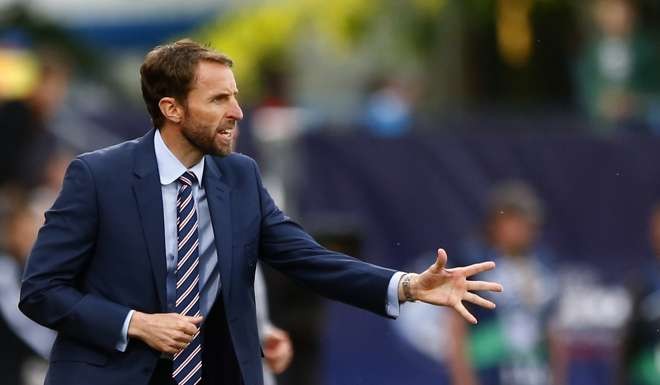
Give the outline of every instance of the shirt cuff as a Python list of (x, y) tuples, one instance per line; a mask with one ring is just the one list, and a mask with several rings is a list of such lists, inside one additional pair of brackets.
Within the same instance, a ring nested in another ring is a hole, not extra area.
[(121, 352), (125, 352), (128, 344), (128, 331), (131, 319), (135, 311), (134, 310), (130, 310), (125, 319), (122, 329), (120, 338), (116, 346), (116, 350)]
[(396, 272), (391, 278), (388, 286), (387, 297), (386, 312), (388, 316), (395, 318), (399, 317), (400, 311), (400, 303), (398, 293), (399, 283), (405, 272)]

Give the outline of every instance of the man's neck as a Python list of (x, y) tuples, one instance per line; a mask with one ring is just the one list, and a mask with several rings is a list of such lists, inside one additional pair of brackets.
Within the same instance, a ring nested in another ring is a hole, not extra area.
[(181, 132), (181, 128), (175, 127), (171, 127), (166, 125), (160, 128), (160, 133), (164, 143), (172, 153), (186, 168), (190, 168), (201, 161), (204, 154), (185, 138)]

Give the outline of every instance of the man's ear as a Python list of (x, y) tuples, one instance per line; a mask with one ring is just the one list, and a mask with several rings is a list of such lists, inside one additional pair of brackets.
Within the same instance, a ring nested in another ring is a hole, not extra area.
[(161, 112), (166, 119), (172, 122), (177, 124), (181, 122), (183, 118), (184, 114), (184, 108), (175, 98), (171, 97), (165, 97), (160, 99), (159, 103), (159, 107)]

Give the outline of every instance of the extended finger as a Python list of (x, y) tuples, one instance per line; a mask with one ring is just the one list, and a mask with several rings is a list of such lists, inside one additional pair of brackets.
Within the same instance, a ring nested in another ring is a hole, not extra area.
[(481, 281), (467, 281), (467, 289), (471, 291), (485, 291), (502, 292), (503, 288), (501, 284), (493, 282)]
[(464, 318), (469, 322), (473, 324), (477, 324), (477, 319), (469, 312), (461, 302), (458, 302), (454, 307), (455, 310)]
[(471, 265), (463, 268), (465, 273), (468, 277), (476, 274), (491, 270), (495, 268), (495, 262), (491, 261), (487, 261), (489, 262), (484, 262)]
[(490, 309), (494, 309), (496, 307), (495, 303), (491, 302), (492, 301), (487, 300), (476, 294), (467, 292), (464, 297), (464, 300), (468, 301), (476, 305), (478, 305), (482, 307)]

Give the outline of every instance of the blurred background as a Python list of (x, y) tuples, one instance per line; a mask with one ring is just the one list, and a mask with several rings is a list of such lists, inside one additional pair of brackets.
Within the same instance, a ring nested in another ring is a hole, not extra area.
[(434, 261), (436, 247), (445, 247), (454, 266), (493, 258), (499, 269), (484, 278), (502, 281), (507, 292), (496, 297), (497, 311), (478, 313), (479, 326), (468, 326), (448, 311), (418, 304), (403, 304), (399, 320), (386, 320), (341, 304), (328, 302), (289, 283), (284, 277), (264, 266), (271, 320), (290, 334), (295, 354), (292, 364), (276, 381), (282, 385), (433, 384), (477, 385), (611, 384), (660, 385), (660, 97), (660, 2), (653, 0), (241, 0), (149, 0), (128, 2), (120, 0), (0, 0), (0, 251), (0, 365), (5, 385), (41, 384), (53, 334), (27, 321), (16, 309), (21, 271), (44, 215), (58, 193), (65, 168), (74, 155), (143, 135), (151, 126), (139, 92), (138, 69), (147, 51), (157, 44), (189, 36), (233, 57), (245, 115), (237, 149), (259, 160), (266, 185), (280, 206), (326, 246), (396, 270), (421, 271)]

